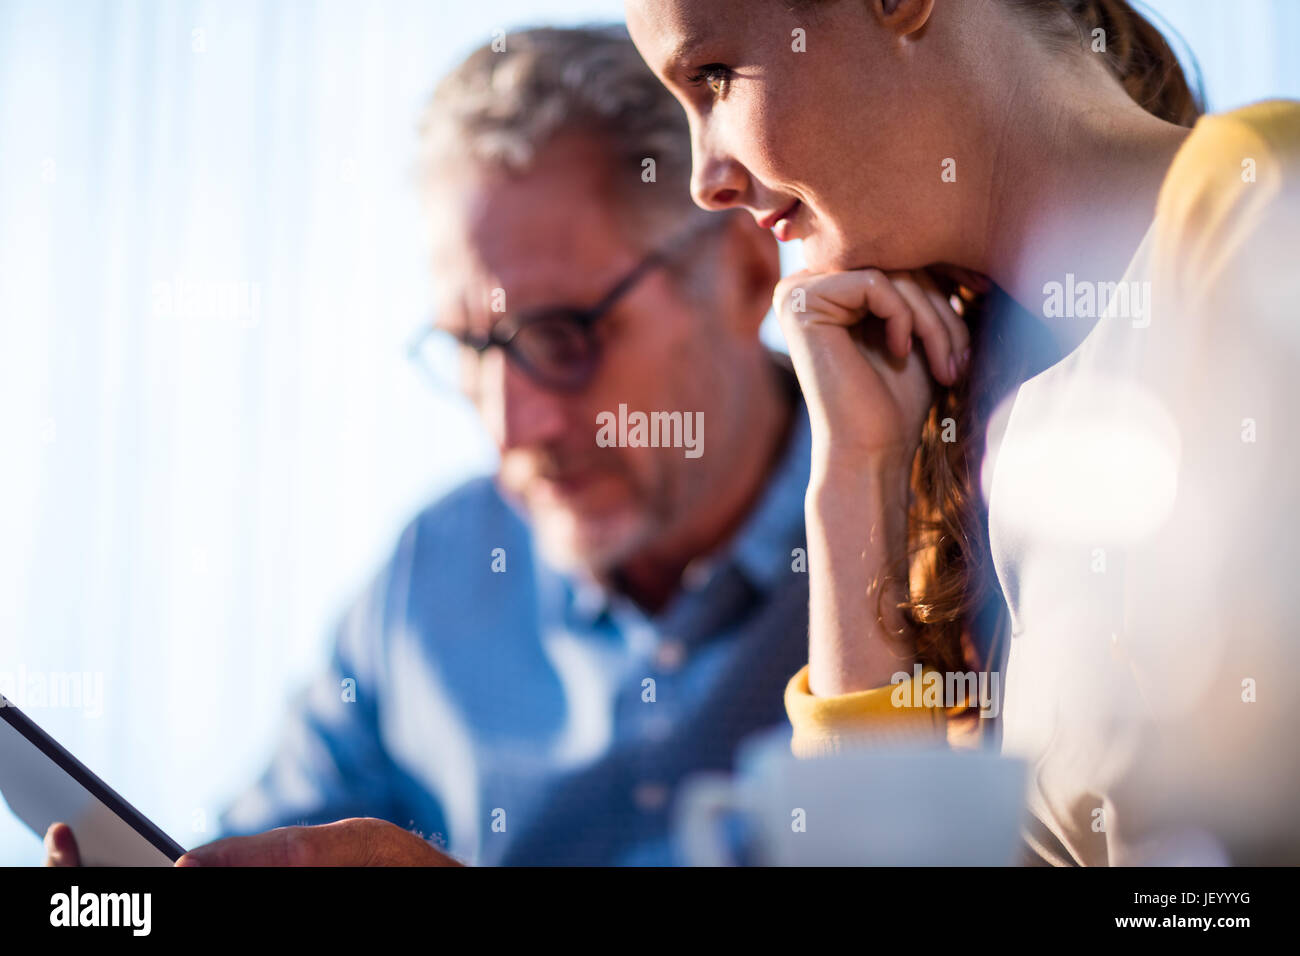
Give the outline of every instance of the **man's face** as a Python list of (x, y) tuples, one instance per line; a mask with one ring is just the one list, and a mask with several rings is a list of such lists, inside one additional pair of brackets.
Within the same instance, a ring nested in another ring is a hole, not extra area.
[[(659, 268), (644, 276), (597, 324), (602, 359), (589, 385), (578, 392), (556, 392), (536, 383), (496, 347), (469, 363), (474, 372), (476, 409), (500, 453), (499, 485), (524, 508), (549, 559), (563, 567), (583, 566), (597, 573), (606, 572), (692, 514), (710, 486), (705, 469), (723, 464), (707, 455), (688, 459), (682, 448), (602, 447), (596, 443), (598, 414), (617, 410), (702, 412), (706, 429), (724, 425), (717, 366), (736, 345), (719, 341), (699, 302), (693, 308), (670, 274)], [(556, 305), (586, 307), (596, 304), (646, 253), (630, 244), (624, 217), (631, 214), (609, 185), (609, 161), (594, 141), (571, 137), (557, 140), (542, 151), (530, 172), (520, 177), (463, 168), (445, 178), (435, 194), (435, 266), (441, 327), (482, 335), (504, 315), (490, 311), (494, 289), (504, 291), (505, 316)], [(716, 234), (698, 241), (718, 241)]]

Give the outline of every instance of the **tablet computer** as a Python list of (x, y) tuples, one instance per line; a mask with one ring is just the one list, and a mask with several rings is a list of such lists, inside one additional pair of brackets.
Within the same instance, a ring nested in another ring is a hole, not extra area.
[(186, 851), (126, 801), (4, 697), (0, 695), (0, 793), (14, 814), (41, 838), (53, 822), (67, 823), (73, 831), (83, 866), (169, 866)]

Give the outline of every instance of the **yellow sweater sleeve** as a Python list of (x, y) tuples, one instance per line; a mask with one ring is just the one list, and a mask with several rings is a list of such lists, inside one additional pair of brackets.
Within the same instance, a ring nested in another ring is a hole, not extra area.
[(817, 697), (811, 694), (808, 684), (808, 666), (804, 665), (788, 682), (784, 699), (788, 716), (793, 727), (792, 751), (796, 757), (814, 757), (836, 752), (848, 746), (859, 744), (917, 743), (926, 745), (943, 744), (947, 739), (947, 713), (943, 707), (914, 704), (920, 695), (914, 696), (913, 679), (909, 677), (900, 683), (831, 697)]

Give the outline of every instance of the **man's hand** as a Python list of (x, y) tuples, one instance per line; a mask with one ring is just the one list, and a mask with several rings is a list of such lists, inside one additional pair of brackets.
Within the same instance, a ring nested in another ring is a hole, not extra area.
[[(391, 823), (373, 818), (351, 818), (324, 825), (284, 827), (249, 836), (225, 838), (190, 851), (177, 860), (176, 866), (462, 866), (460, 862), (440, 852), (418, 836)], [(80, 866), (80, 858), (73, 832), (65, 823), (53, 823), (45, 835), (45, 866)]]
[(462, 866), (460, 862), (434, 849), (428, 842), (392, 823), (373, 818), (351, 818), (324, 825), (284, 827), (249, 836), (222, 839), (187, 852), (177, 861), (176, 866)]

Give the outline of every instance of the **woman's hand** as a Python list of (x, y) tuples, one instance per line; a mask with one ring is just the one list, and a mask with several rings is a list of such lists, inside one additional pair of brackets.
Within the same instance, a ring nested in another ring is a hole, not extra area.
[[(897, 606), (907, 598), (907, 526), (910, 471), (926, 417), (936, 395), (935, 381), (949, 386), (968, 371), (970, 338), (964, 323), (928, 274), (916, 273), (886, 275), (873, 269), (831, 274), (796, 273), (780, 281), (773, 299), (809, 411), (813, 440), (812, 472), (805, 507), (810, 583), (809, 626), (809, 688), (815, 696), (837, 695), (887, 685), (895, 672), (910, 670), (915, 655), (911, 621)], [(922, 348), (913, 348), (913, 337), (921, 339)]]
[[(929, 275), (923, 272), (885, 274), (872, 268), (847, 272), (816, 274), (805, 270), (783, 278), (774, 292), (774, 304), (809, 408), (814, 434), (815, 473), (832, 462), (844, 462), (853, 467), (889, 462), (893, 467), (908, 467), (919, 442), (922, 425), (935, 394), (932, 379), (949, 386), (967, 371), (970, 340), (966, 325)], [(912, 347), (918, 337), (923, 349)]]

